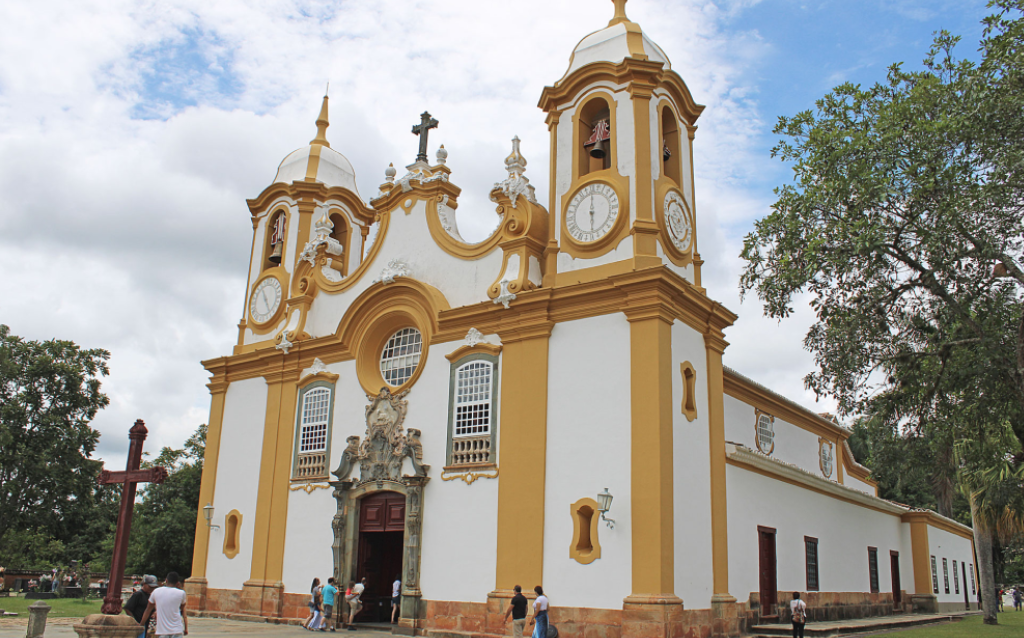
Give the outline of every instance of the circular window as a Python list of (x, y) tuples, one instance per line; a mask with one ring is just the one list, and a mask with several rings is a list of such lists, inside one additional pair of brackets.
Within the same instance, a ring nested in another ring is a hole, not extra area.
[(422, 337), (420, 332), (414, 328), (403, 328), (397, 332), (388, 340), (381, 353), (380, 364), (380, 371), (386, 383), (394, 388), (400, 386), (411, 378), (419, 363), (422, 350)]

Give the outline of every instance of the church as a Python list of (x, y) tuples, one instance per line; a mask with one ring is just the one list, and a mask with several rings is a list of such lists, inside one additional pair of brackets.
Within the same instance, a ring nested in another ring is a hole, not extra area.
[[(791, 593), (801, 591), (811, 621), (932, 610), (977, 609), (979, 594), (971, 529), (936, 514), (884, 500), (847, 443), (850, 431), (722, 365), (728, 330), (737, 317), (703, 288), (692, 146), (702, 110), (662, 49), (625, 15), (626, 0), (613, 0), (609, 24), (578, 42), (561, 77), (539, 93), (550, 136), (550, 174), (531, 176), (517, 137), (490, 193), (497, 228), (482, 242), (466, 242), (456, 222), (461, 191), (443, 145), (431, 153), (429, 131), (438, 124), (427, 112), (416, 127), (420, 153), (403, 171), (387, 166), (379, 191), (367, 199), (357, 191), (354, 166), (328, 141), (328, 99), (324, 98), (312, 141), (282, 159), (272, 183), (249, 203), (253, 233), (244, 309), (232, 353), (207, 361), (211, 406), (188, 605), (193, 612), (274, 622), (306, 617), (311, 579), (368, 580), (358, 623), (390, 622), (391, 583), (401, 580), (400, 619), (393, 633), (453, 637), (509, 635), (502, 618), (515, 585), (542, 585), (552, 604), (551, 620), (564, 638), (738, 636), (757, 623), (787, 621)], [(550, 199), (539, 202), (530, 180), (548, 179)]]

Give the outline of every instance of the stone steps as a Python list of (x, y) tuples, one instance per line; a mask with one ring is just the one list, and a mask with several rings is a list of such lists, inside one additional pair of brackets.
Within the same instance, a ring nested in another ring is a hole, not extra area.
[[(912, 614), (878, 617), (841, 621), (810, 622), (805, 625), (805, 637), (824, 638), (834, 638), (840, 636), (850, 636), (945, 622), (958, 621), (968, 614)], [(753, 625), (748, 632), (757, 638), (772, 638), (792, 635), (792, 625), (788, 623)]]

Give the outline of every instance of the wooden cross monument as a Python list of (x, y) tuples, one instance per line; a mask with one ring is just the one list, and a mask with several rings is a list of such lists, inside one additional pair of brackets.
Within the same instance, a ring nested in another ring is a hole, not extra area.
[(437, 128), (439, 123), (437, 120), (432, 117), (426, 110), (421, 116), (421, 123), (412, 127), (412, 133), (419, 136), (419, 151), (416, 158), (417, 161), (427, 161), (427, 153), (428, 131), (433, 128)]
[(123, 488), (110, 569), (107, 594), (101, 607), (102, 614), (119, 615), (122, 609), (121, 592), (129, 541), (137, 484), (146, 482), (161, 483), (167, 478), (169, 472), (163, 467), (154, 467), (140, 470), (143, 444), (149, 432), (141, 419), (136, 421), (129, 432), (130, 444), (125, 472), (113, 472), (103, 469), (98, 482), (102, 485), (111, 484), (122, 484)]

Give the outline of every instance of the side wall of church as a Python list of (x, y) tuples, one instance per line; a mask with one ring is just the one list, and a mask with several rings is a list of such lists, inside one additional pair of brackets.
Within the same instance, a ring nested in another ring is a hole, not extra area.
[[(685, 324), (676, 321), (672, 329), (672, 373), (674, 428), (673, 437), (674, 459), (673, 469), (675, 594), (684, 600), (685, 609), (709, 608), (712, 593), (713, 567), (710, 519), (711, 497), (709, 481), (710, 465), (708, 418), (707, 357), (703, 336)], [(684, 393), (681, 365), (688, 361), (696, 372), (695, 393), (697, 418), (690, 422), (681, 410)]]
[(870, 592), (868, 547), (877, 547), (879, 588), (882, 593), (893, 591), (889, 562), (889, 550), (900, 551), (901, 589), (908, 590), (913, 570), (912, 555), (904, 550), (904, 536), (908, 533), (900, 517), (849, 503), (733, 466), (727, 466), (729, 540), (730, 588), (738, 599), (745, 600), (750, 593), (759, 591), (758, 525), (776, 529), (777, 587), (780, 592), (806, 591), (805, 535), (818, 539), (819, 592)]
[[(967, 539), (929, 525), (928, 527), (929, 555), (935, 557), (937, 570), (939, 591), (937, 595), (938, 602), (941, 610), (964, 609), (964, 589), (967, 585), (968, 599), (971, 603), (977, 603), (979, 597), (970, 594), (970, 582), (964, 584), (962, 563), (966, 562), (968, 566), (967, 581), (972, 577), (970, 567), (974, 562), (973, 543)], [(956, 567), (955, 573), (952, 566), (955, 559)], [(948, 593), (945, 589), (948, 581)]]
[[(226, 391), (221, 433), (221, 452), (217, 466), (216, 488), (212, 505), (219, 520), (214, 522), (221, 527), (210, 531), (207, 570), (208, 586), (212, 589), (228, 589), (239, 590), (250, 575), (257, 493), (254, 487), (258, 484), (267, 396), (267, 384), (263, 378), (254, 378), (231, 383)], [(239, 553), (231, 559), (223, 553), (225, 526), (224, 517), (234, 509), (243, 516), (239, 532)]]
[(873, 486), (852, 476), (848, 473), (845, 473), (844, 478), (844, 485), (853, 489), (872, 495), (876, 495), (876, 490)]
[[(818, 435), (781, 419), (776, 415), (774, 422), (774, 447), (769, 456), (782, 461), (794, 465), (822, 477), (819, 461), (819, 448)], [(739, 443), (755, 451), (759, 450), (756, 439), (755, 416), (755, 407), (726, 394), (724, 398), (725, 402), (725, 420), (726, 440)], [(836, 481), (836, 471), (834, 467), (830, 479)]]
[[(556, 324), (549, 343), (549, 375), (544, 524), (544, 589), (559, 606), (621, 609), (623, 599), (631, 594), (631, 561), (632, 543), (630, 513), (631, 504), (630, 455), (631, 427), (630, 384), (630, 326), (624, 314), (612, 314)], [(572, 504), (585, 497), (593, 499), (606, 487), (614, 497), (609, 517), (616, 521), (612, 530), (603, 522), (598, 522), (598, 540), (601, 550), (601, 557), (586, 566), (569, 557), (573, 536)], [(527, 590), (540, 583), (519, 583)]]

